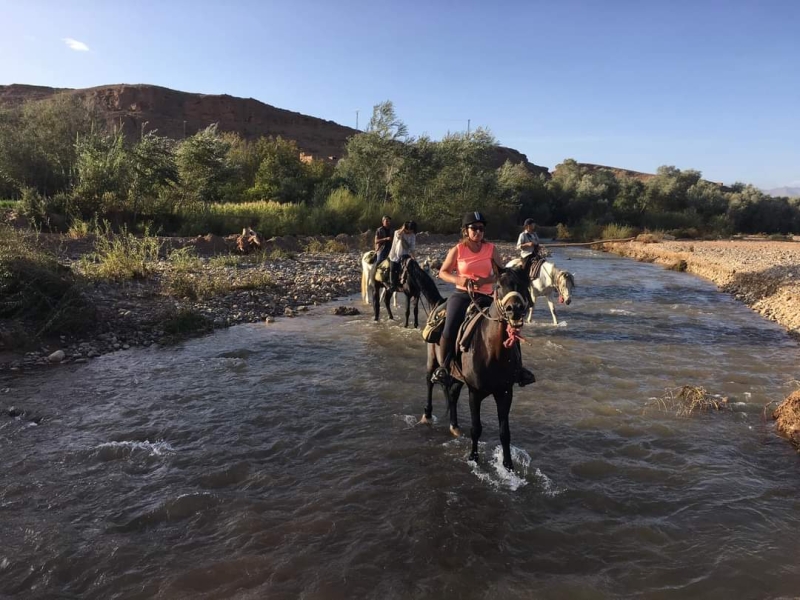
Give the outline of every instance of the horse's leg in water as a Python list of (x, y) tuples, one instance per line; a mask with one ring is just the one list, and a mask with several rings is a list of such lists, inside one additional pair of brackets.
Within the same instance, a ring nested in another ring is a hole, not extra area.
[(471, 417), (471, 431), (472, 447), (469, 460), (477, 462), (478, 458), (478, 444), (482, 431), (482, 427), (480, 415), (481, 402), (485, 396), (480, 396), (476, 390), (469, 388), (469, 402)]
[(427, 387), (427, 396), (425, 410), (420, 422), (425, 423), (432, 423), (432, 396), (434, 384), (431, 380), (432, 373), (437, 368), (439, 364), (436, 358), (436, 350), (435, 345), (428, 343), (427, 348), (426, 381)]
[(373, 303), (374, 317), (374, 321), (379, 321), (380, 311), (380, 301), (381, 291), (384, 287), (376, 282), (374, 285), (372, 298), (373, 298), (372, 305)]
[(414, 327), (415, 329), (419, 327), (418, 315), (419, 307), (420, 296), (419, 295), (412, 297), (413, 306), (414, 322)]
[(509, 416), (513, 395), (512, 388), (510, 387), (504, 391), (494, 393), (497, 409), (501, 442), (503, 453), (503, 464), (506, 469), (510, 471), (514, 470), (510, 449), (510, 433)]
[(454, 437), (461, 437), (461, 431), (458, 422), (458, 409), (457, 411), (459, 397), (464, 384), (460, 381), (457, 381), (446, 390), (446, 394), (448, 405), (448, 409), (450, 417), (450, 431)]
[(529, 288), (529, 291), (531, 299), (531, 303), (528, 312), (527, 318), (526, 320), (529, 324), (533, 322), (533, 316), (535, 304), (537, 297), (536, 290), (532, 284)]
[(376, 262), (372, 266), (369, 276), (369, 282), (368, 289), (371, 287), (373, 309), (374, 311), (374, 320), (379, 322), (380, 310), (380, 299), (381, 293), (384, 288), (384, 286), (378, 282), (376, 277), (378, 270), (379, 262), (376, 258)]
[(392, 294), (392, 292), (387, 288), (386, 294), (384, 296), (384, 304), (385, 306), (390, 320), (393, 320), (393, 315), (391, 311), (390, 302)]
[(552, 294), (547, 294), (546, 299), (553, 319), (553, 323), (556, 327), (558, 325), (558, 321), (555, 308), (555, 303), (552, 297)]
[(411, 308), (412, 298), (408, 293), (405, 293), (406, 299), (405, 322), (404, 327), (408, 327), (410, 315)]

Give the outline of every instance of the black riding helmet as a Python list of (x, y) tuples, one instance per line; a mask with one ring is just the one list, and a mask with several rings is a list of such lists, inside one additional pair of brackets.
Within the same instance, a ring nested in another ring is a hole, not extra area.
[(476, 223), (481, 223), (485, 225), (487, 223), (482, 213), (476, 211), (472, 212), (469, 212), (464, 215), (462, 219), (462, 227), (466, 227), (471, 224)]

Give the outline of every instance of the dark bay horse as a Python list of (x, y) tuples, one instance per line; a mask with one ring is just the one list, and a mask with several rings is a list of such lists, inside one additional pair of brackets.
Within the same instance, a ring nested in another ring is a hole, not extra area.
[(434, 281), (420, 266), (416, 260), (409, 257), (404, 259), (401, 271), (405, 269), (405, 273), (397, 276), (404, 279), (403, 283), (393, 290), (389, 289), (388, 282), (384, 282), (375, 277), (373, 278), (374, 285), (372, 293), (374, 312), (374, 320), (378, 322), (380, 315), (380, 298), (382, 289), (387, 291), (384, 295), (384, 303), (389, 319), (393, 319), (390, 303), (393, 291), (403, 292), (406, 296), (405, 327), (409, 326), (410, 313), (413, 305), (414, 323), (416, 329), (419, 325), (418, 316), (420, 296), (424, 296), (431, 309), (444, 301)]
[[(513, 463), (511, 458), (509, 416), (513, 395), (512, 390), (521, 360), (518, 331), (522, 328), (526, 311), (531, 302), (529, 292), (530, 281), (527, 271), (520, 267), (500, 269), (500, 275), (491, 306), (482, 309), (469, 348), (461, 354), (460, 369), (453, 360), (452, 373), (455, 379), (448, 385), (443, 385), (450, 413), (451, 429), (454, 435), (460, 435), (457, 423), (457, 402), (462, 388), (466, 383), (469, 393), (469, 403), (472, 423), (471, 432), (472, 445), (470, 460), (478, 461), (478, 444), (482, 431), (480, 411), (482, 401), (489, 395), (493, 395), (496, 402), (503, 456), (503, 465), (509, 470), (513, 470)], [(428, 344), (427, 376), (428, 392), (427, 403), (422, 421), (427, 422), (431, 417), (432, 384), (430, 375), (444, 360), (444, 349), (437, 344)]]

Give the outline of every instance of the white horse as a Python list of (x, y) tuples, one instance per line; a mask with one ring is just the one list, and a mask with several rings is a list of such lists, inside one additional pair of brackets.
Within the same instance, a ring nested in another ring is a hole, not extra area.
[[(573, 275), (566, 271), (558, 269), (553, 263), (546, 261), (542, 264), (535, 278), (533, 272), (536, 261), (532, 261), (530, 276), (531, 280), (530, 291), (532, 301), (527, 318), (527, 323), (532, 323), (534, 306), (537, 298), (544, 297), (548, 304), (552, 317), (554, 326), (559, 324), (555, 308), (555, 297), (557, 293), (559, 303), (569, 305), (571, 301), (571, 294), (575, 284)], [(523, 259), (514, 259), (505, 266), (519, 266), (523, 264)]]
[(362, 273), (361, 284), (361, 289), (362, 301), (366, 304), (370, 304), (374, 285), (370, 280), (369, 274), (376, 259), (376, 252), (371, 250), (364, 253), (361, 258)]

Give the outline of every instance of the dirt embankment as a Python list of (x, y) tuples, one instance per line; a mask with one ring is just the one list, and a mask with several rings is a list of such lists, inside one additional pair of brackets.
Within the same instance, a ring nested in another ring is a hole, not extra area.
[(782, 325), (795, 339), (800, 339), (800, 243), (795, 242), (749, 241), (665, 241), (653, 243), (632, 242), (607, 244), (606, 249), (614, 253), (642, 261), (653, 262), (701, 276), (712, 281), (723, 291), (729, 293), (763, 316)]

